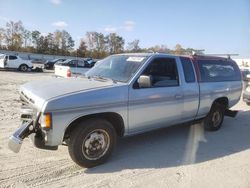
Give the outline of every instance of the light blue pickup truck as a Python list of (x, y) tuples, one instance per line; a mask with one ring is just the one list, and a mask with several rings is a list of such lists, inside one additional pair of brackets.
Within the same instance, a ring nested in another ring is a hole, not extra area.
[(83, 167), (92, 167), (104, 163), (110, 155), (116, 143), (117, 136), (122, 137), (136, 134), (164, 127), (188, 122), (203, 121), (206, 129), (212, 131), (218, 130), (221, 126), (225, 115), (233, 117), (238, 113), (229, 109), (240, 100), (242, 89), (242, 80), (240, 70), (233, 60), (226, 58), (207, 56), (179, 56), (155, 53), (140, 53), (136, 54), (122, 54), (109, 56), (101, 61), (83, 76), (75, 78), (53, 78), (47, 81), (35, 81), (24, 84), (20, 89), (20, 95), (22, 103), (22, 124), (10, 138), (8, 147), (15, 152), (19, 151), (24, 138), (31, 137), (35, 146), (42, 149), (56, 150), (59, 145), (67, 145), (70, 155), (74, 162)]

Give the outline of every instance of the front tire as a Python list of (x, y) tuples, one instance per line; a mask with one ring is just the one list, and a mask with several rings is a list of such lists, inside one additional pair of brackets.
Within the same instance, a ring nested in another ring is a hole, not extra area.
[(205, 129), (209, 131), (216, 131), (220, 129), (222, 125), (224, 119), (225, 107), (222, 105), (218, 103), (214, 103), (211, 108), (209, 114), (207, 116), (204, 121)]
[(74, 162), (83, 167), (90, 168), (102, 164), (107, 161), (111, 154), (116, 144), (116, 138), (117, 136), (114, 128), (111, 123), (103, 119), (92, 119), (81, 122), (70, 134), (69, 142), (68, 149), (70, 156)]
[(19, 66), (19, 71), (23, 72), (27, 72), (29, 68), (27, 65), (23, 64)]

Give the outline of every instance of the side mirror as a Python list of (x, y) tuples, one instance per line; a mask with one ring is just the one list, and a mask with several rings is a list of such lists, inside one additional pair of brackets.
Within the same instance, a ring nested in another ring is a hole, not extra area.
[(152, 76), (141, 75), (138, 80), (139, 87), (142, 88), (148, 88), (152, 87)]

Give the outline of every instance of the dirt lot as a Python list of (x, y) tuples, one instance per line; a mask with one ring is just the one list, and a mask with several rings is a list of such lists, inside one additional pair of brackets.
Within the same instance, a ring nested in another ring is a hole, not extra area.
[(242, 101), (233, 108), (242, 110), (235, 119), (229, 118), (225, 118), (224, 125), (220, 131), (216, 132), (207, 132), (203, 135), (203, 130), (200, 125), (190, 126), (177, 126), (156, 131), (149, 133), (120, 140), (116, 149), (110, 160), (104, 165), (90, 169), (83, 169), (73, 163), (68, 154), (67, 147), (61, 146), (58, 151), (47, 151), (34, 148), (29, 139), (25, 140), (20, 152), (16, 154), (7, 149), (7, 143), (9, 135), (19, 126), (19, 110), (20, 106), (18, 92), (19, 85), (30, 80), (44, 79), (51, 77), (51, 73), (24, 73), (0, 71), (0, 167), (0, 187), (120, 187), (221, 187), (250, 187), (250, 107), (246, 106)]

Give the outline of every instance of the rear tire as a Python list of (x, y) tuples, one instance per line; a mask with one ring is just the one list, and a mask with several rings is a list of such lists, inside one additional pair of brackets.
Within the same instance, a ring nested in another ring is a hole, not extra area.
[(23, 72), (27, 72), (29, 68), (27, 65), (23, 64), (19, 66), (19, 71)]
[(218, 103), (214, 103), (211, 108), (209, 113), (204, 120), (204, 125), (206, 130), (211, 131), (216, 131), (220, 129), (222, 125), (224, 119), (225, 107), (222, 105)]
[(114, 128), (111, 123), (103, 119), (91, 119), (82, 122), (70, 133), (70, 137), (69, 142), (68, 149), (70, 156), (74, 162), (83, 167), (90, 168), (102, 164), (107, 161), (111, 154), (116, 144), (117, 135)]

